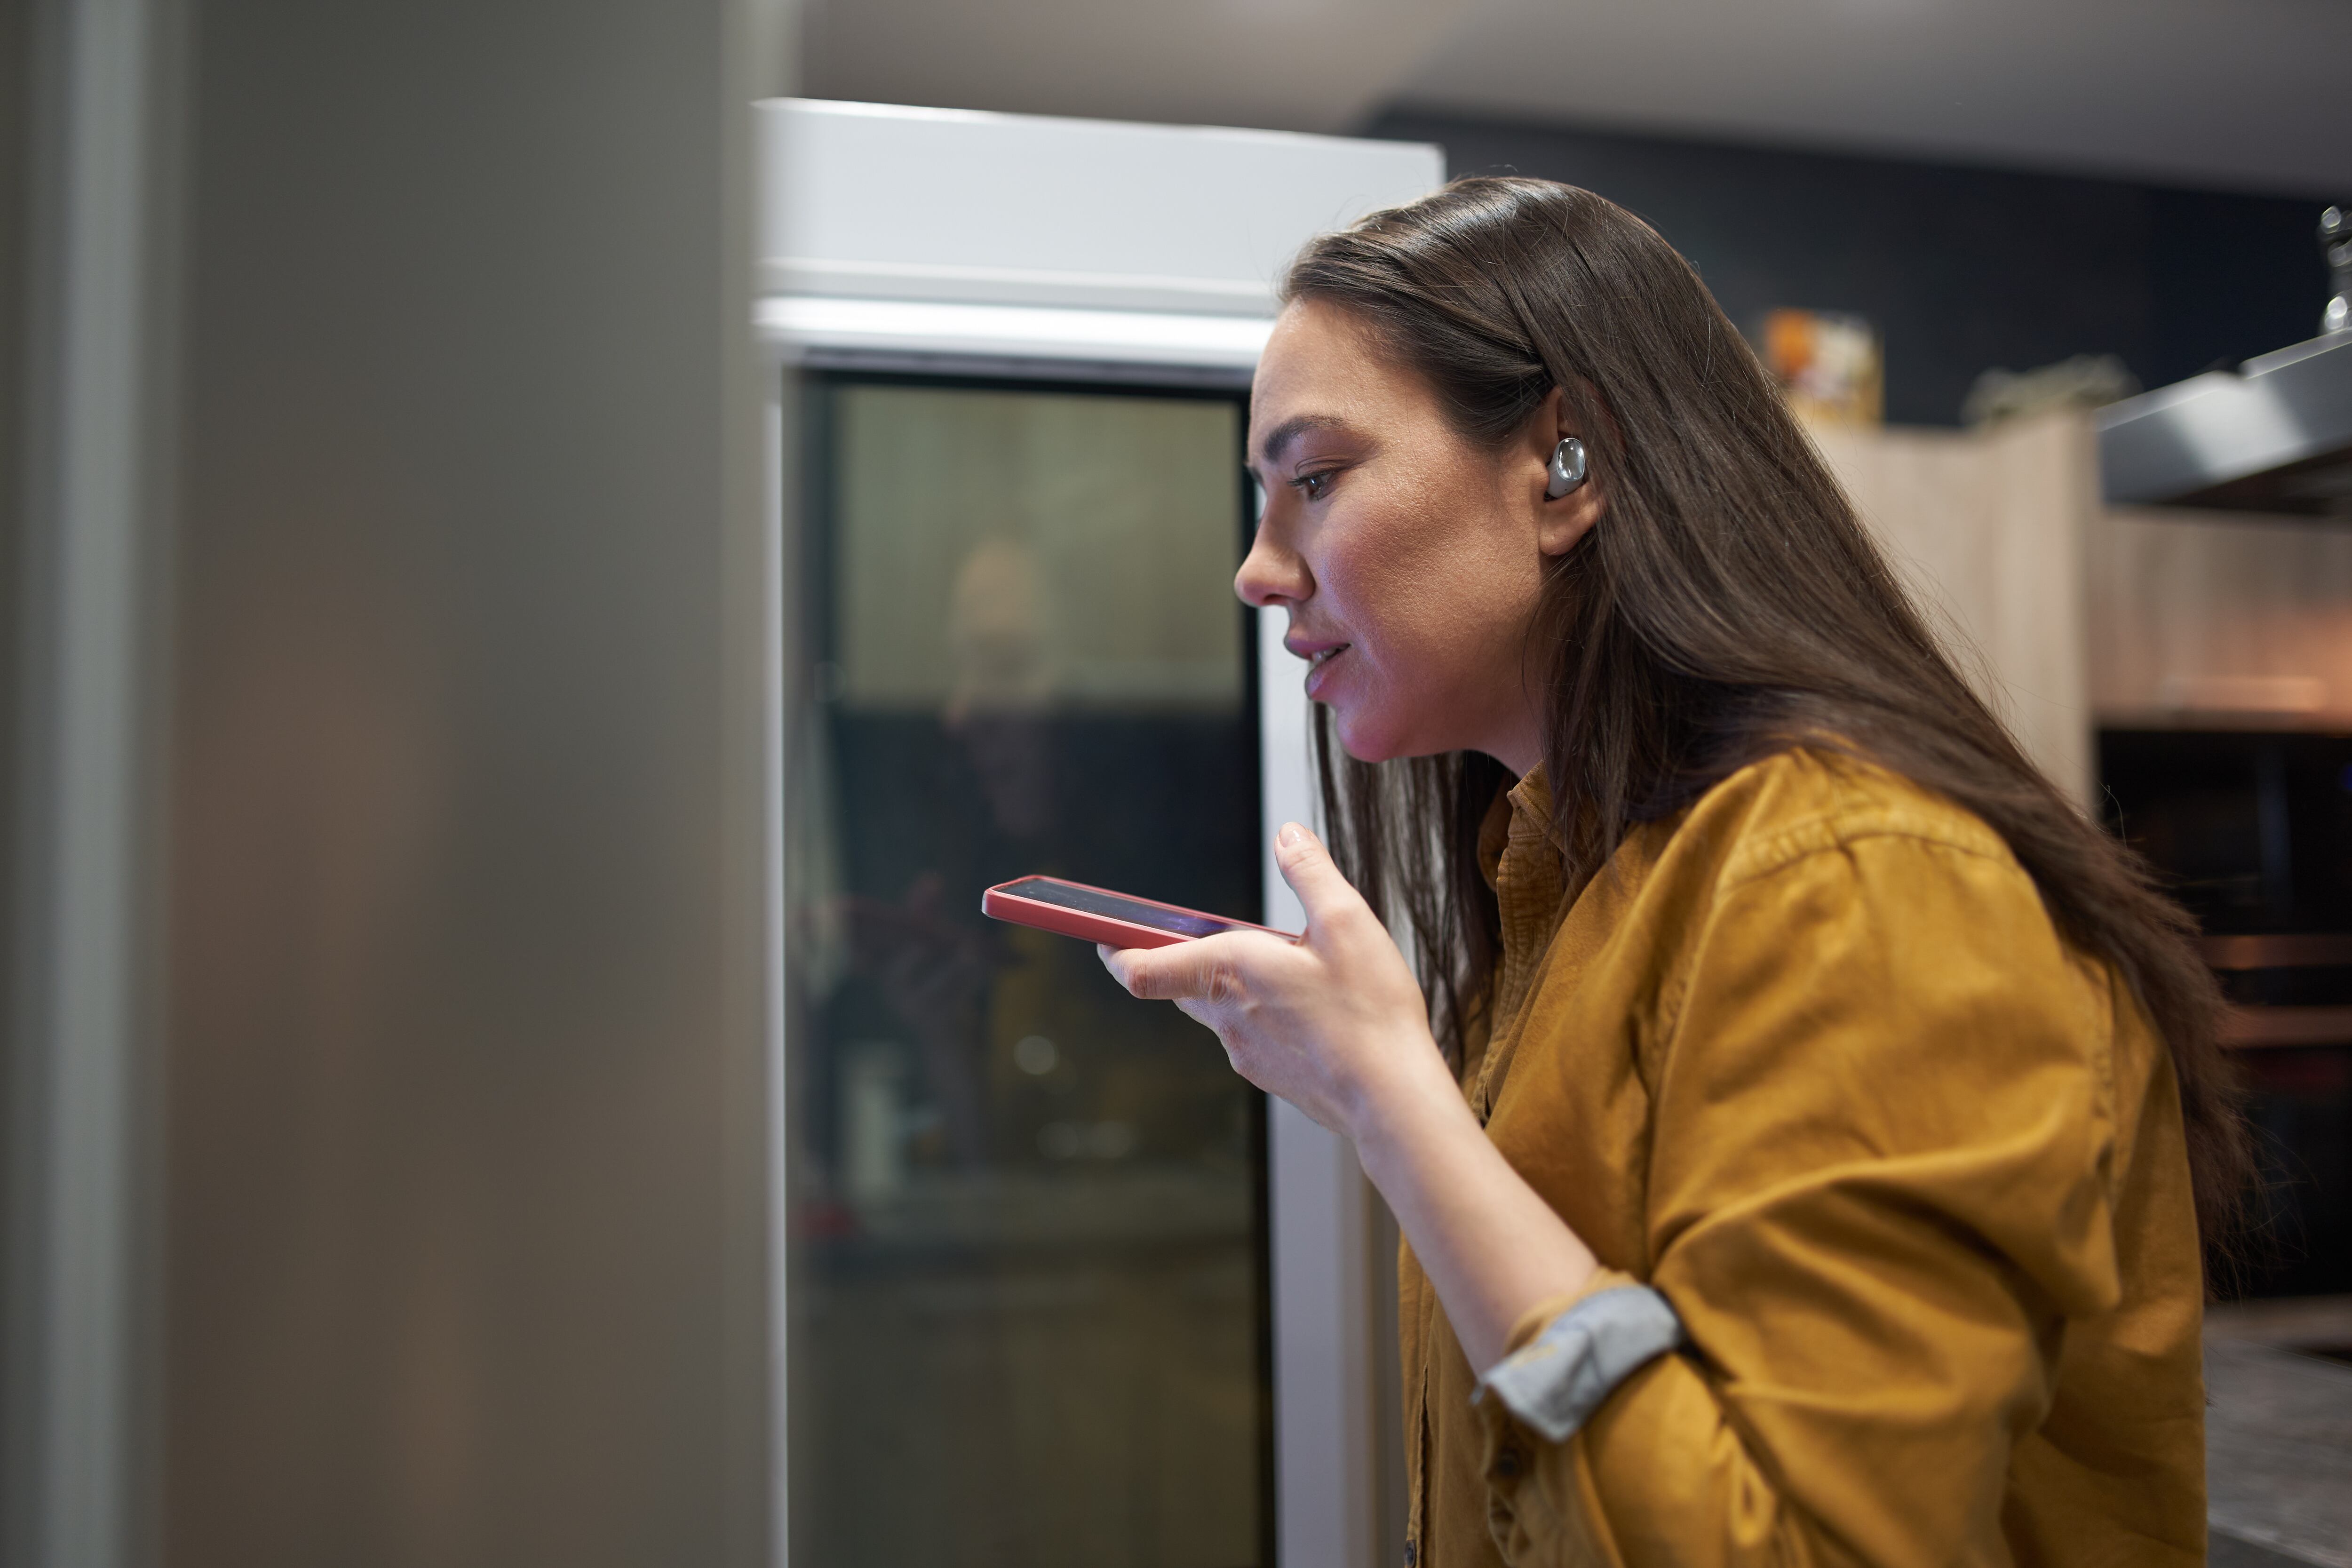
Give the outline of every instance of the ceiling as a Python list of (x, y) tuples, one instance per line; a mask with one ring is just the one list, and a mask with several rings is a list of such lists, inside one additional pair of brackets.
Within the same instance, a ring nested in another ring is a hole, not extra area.
[(1347, 132), (1384, 109), (1402, 107), (1670, 134), (2139, 178), (2174, 184), (2352, 198), (2352, 106), (2342, 87), (2352, 62), (2352, 0), (806, 0), (801, 90), (810, 96), (1072, 115)]

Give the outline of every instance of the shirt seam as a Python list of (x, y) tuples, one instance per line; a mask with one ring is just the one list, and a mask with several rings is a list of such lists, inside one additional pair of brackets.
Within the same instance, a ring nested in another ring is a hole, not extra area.
[(2005, 844), (1987, 830), (1971, 833), (1945, 826), (1905, 810), (1879, 808), (1853, 814), (1823, 815), (1784, 826), (1732, 849), (1718, 877), (1716, 889), (1718, 895), (1791, 868), (1820, 854), (1836, 851), (1873, 838), (1901, 838), (1944, 847), (1984, 860), (2001, 862), (2023, 875)]
[(1900, 838), (1943, 848), (2000, 866), (2025, 879), (2039, 901), (2039, 890), (2011, 855), (1979, 843), (1964, 842), (1952, 836), (1885, 822), (1869, 822), (1841, 828), (1835, 816), (1823, 816), (1778, 830), (1757, 842), (1759, 847), (1804, 839), (1802, 845), (1762, 865), (1735, 871), (1734, 867), (1745, 856), (1737, 848), (1717, 876), (1710, 899), (1708, 915), (1699, 923), (1702, 935), (1679, 954), (1672, 974), (1660, 989), (1656, 1035), (1662, 1058), (1672, 1055), (1697, 957), (1706, 944), (1703, 934), (1727, 896), (1801, 866), (1821, 856), (1838, 853), (1872, 839)]

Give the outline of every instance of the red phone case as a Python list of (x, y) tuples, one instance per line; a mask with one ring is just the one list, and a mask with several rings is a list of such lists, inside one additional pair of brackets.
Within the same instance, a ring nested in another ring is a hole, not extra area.
[(1295, 942), (1295, 935), (1213, 914), (1064, 879), (1024, 877), (985, 890), (982, 908), (986, 916), (1083, 940), (1125, 949), (1156, 948), (1200, 939), (1189, 935), (1030, 899), (1004, 890), (1017, 882), (1044, 879), (1112, 896), (1185, 916), (1223, 921), (1236, 929), (1262, 931)]

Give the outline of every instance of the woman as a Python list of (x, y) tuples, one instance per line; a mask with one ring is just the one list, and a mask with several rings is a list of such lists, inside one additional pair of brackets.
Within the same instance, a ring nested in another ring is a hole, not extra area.
[[(1533, 181), (1475, 178), (1313, 243), (1296, 264), (1254, 388), (1250, 458), (1267, 504), (1236, 586), (1249, 604), (1283, 607), (1318, 710), (1336, 859), (1294, 824), (1276, 854), (1309, 919), (1299, 945), (1244, 933), (1104, 960), (1135, 995), (1171, 999), (1219, 1034), (1238, 1070), (1349, 1140), (1400, 1221), (1411, 1568), (1501, 1563), (2195, 1563), (2203, 1561), (2200, 1230), (2220, 1233), (2245, 1157), (2213, 1039), (2218, 1000), (2175, 911), (2115, 844), (2042, 780), (1939, 651), (1759, 366), (1685, 263), (1639, 221), (1589, 193)], [(1430, 1005), (1382, 921), (1410, 924)]]

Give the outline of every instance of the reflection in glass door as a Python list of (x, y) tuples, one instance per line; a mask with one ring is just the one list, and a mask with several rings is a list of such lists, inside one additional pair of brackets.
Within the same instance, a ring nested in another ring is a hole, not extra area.
[(1085, 944), (982, 919), (983, 888), (1042, 871), (1255, 920), (1260, 900), (1256, 740), (1248, 624), (1230, 588), (1244, 538), (1241, 402), (1234, 395), (1056, 389), (834, 374), (806, 382), (808, 506), (797, 596), (808, 688), (791, 737), (792, 1226), (788, 1301), (793, 1557), (825, 1568), (980, 1565), (1238, 1568), (1271, 1558), (1262, 1106), (1207, 1033), (1171, 1008), (1127, 998)]

